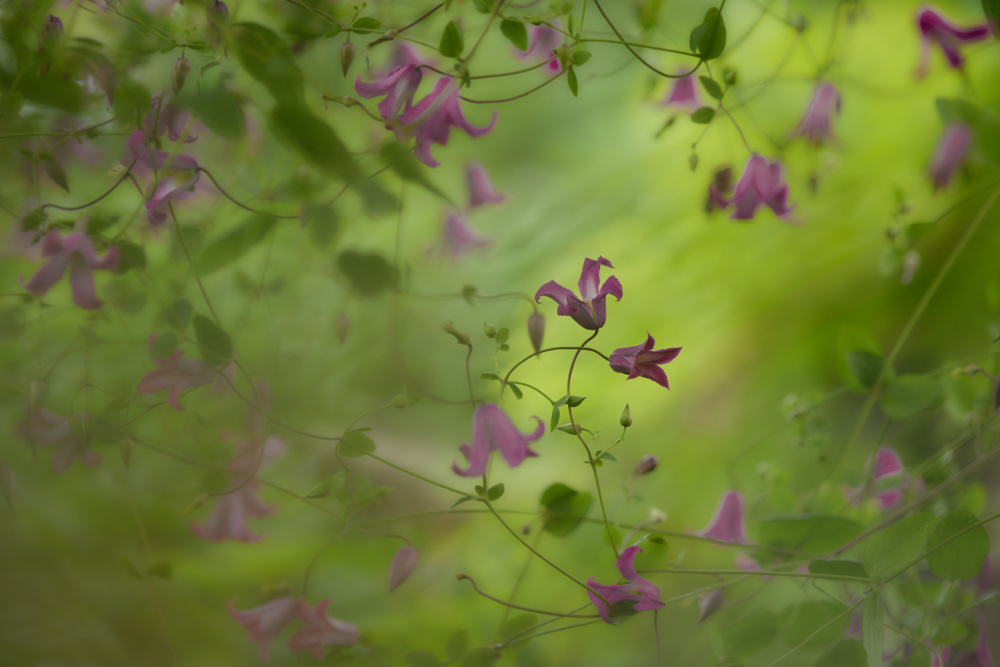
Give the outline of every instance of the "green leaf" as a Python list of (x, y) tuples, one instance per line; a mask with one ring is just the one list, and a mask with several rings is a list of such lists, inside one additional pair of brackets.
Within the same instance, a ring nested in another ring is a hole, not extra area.
[(499, 375), (494, 372), (483, 372), (480, 377), (484, 380), (492, 380), (499, 381), (500, 379)]
[(935, 515), (927, 513), (920, 513), (906, 518), (877, 533), (870, 539), (866, 548), (864, 560), (866, 570), (871, 577), (880, 579), (897, 575), (917, 557), (923, 549), (933, 525), (935, 524)]
[(434, 654), (423, 650), (406, 653), (405, 659), (407, 667), (437, 667), (442, 663)]
[(508, 328), (504, 327), (497, 331), (495, 336), (497, 343), (501, 344), (506, 342), (509, 338), (510, 333)]
[(487, 667), (500, 660), (496, 653), (491, 647), (481, 646), (474, 649), (465, 656), (461, 663), (461, 667)]
[(399, 278), (398, 269), (380, 255), (364, 253), (349, 250), (342, 253), (338, 256), (337, 263), (339, 268), (347, 278), (354, 290), (364, 297), (374, 296), (385, 290), (393, 290), (397, 288)]
[(177, 348), (179, 344), (178, 336), (172, 332), (168, 332), (158, 336), (149, 346), (149, 356), (154, 359), (161, 359), (170, 357)]
[(78, 113), (83, 107), (83, 92), (77, 80), (75, 73), (65, 68), (52, 68), (44, 74), (39, 76), (28, 75), (20, 82), (19, 89), (26, 99), (41, 104), (51, 106), (70, 113)]
[(506, 19), (501, 22), (501, 32), (516, 48), (523, 52), (528, 52), (528, 38), (527, 31), (523, 23)]
[(191, 303), (186, 300), (177, 300), (163, 309), (163, 315), (169, 325), (178, 330), (184, 330), (191, 321), (193, 314), (193, 308)]
[(143, 247), (135, 243), (127, 241), (116, 241), (114, 245), (119, 248), (119, 260), (117, 266), (113, 272), (118, 275), (122, 275), (131, 269), (141, 269), (146, 267), (146, 256)]
[(810, 562), (808, 566), (809, 572), (816, 574), (821, 574), (869, 578), (863, 564), (859, 561), (830, 559), (817, 559)]
[(706, 92), (712, 97), (717, 100), (721, 100), (724, 94), (720, 85), (710, 77), (703, 76), (699, 76), (699, 80)]
[(883, 612), (877, 592), (869, 595), (862, 606), (861, 616), (863, 645), (867, 654), (867, 661), (868, 667), (883, 667)]
[[(943, 579), (950, 580), (968, 579), (978, 575), (990, 550), (990, 541), (988, 535), (975, 516), (968, 511), (959, 510), (950, 513), (941, 519), (931, 533), (926, 544), (928, 552), (927, 563), (933, 573)], [(957, 534), (973, 526), (975, 527), (952, 539)]]
[(493, 501), (497, 500), (504, 495), (504, 487), (503, 483), (499, 483), (488, 490), (487, 496), (488, 500)]
[(381, 21), (372, 17), (361, 17), (354, 22), (352, 28), (356, 30), (371, 30), (373, 31), (379, 29), (381, 25)]
[(142, 125), (142, 120), (150, 109), (151, 96), (146, 88), (130, 79), (126, 79), (119, 84), (115, 92), (113, 106), (119, 122), (125, 127)]
[(196, 337), (203, 360), (212, 365), (219, 365), (229, 363), (232, 358), (232, 349), (230, 337), (211, 319), (199, 314), (194, 316), (193, 323)]
[(781, 638), (789, 646), (797, 646), (804, 641), (803, 649), (819, 649), (837, 640), (843, 633), (852, 616), (843, 612), (848, 608), (839, 603), (826, 600), (807, 600), (795, 603), (787, 607), (778, 614)]
[(710, 107), (701, 107), (693, 112), (691, 115), (692, 122), (699, 124), (707, 124), (711, 122), (715, 115), (715, 110)]
[(993, 26), (1000, 25), (1000, 0), (982, 0), (983, 9), (986, 17), (992, 21)]
[(304, 106), (278, 103), (272, 111), (270, 119), (272, 129), (287, 145), (301, 154), (309, 162), (318, 168), (349, 182), (356, 180), (360, 174), (357, 165), (347, 148), (329, 125), (315, 116)]
[(173, 572), (170, 563), (161, 561), (150, 565), (147, 571), (149, 575), (156, 576), (165, 580), (171, 580)]
[(131, 576), (136, 579), (143, 579), (143, 576), (138, 570), (131, 560), (126, 556), (122, 557), (123, 566), (126, 572)]
[(331, 491), (331, 482), (328, 480), (318, 484), (313, 487), (305, 494), (301, 497), (308, 499), (311, 499), (327, 497)]
[(518, 639), (526, 639), (534, 633), (525, 631), (537, 624), (537, 617), (532, 614), (523, 614), (509, 619), (502, 626), (499, 633), (501, 641), (505, 643), (513, 637), (525, 633)]
[(126, 279), (116, 279), (107, 283), (103, 291), (104, 300), (115, 308), (126, 314), (134, 314), (140, 312), (147, 305), (147, 298), (146, 293), (133, 286)]
[(571, 68), (567, 72), (567, 82), (570, 90), (574, 97), (578, 96), (578, 81), (575, 73)]
[(389, 163), (394, 172), (398, 174), (402, 179), (415, 183), (446, 200), (446, 196), (428, 180), (425, 172), (426, 168), (413, 154), (410, 150), (398, 141), (389, 141), (382, 146), (379, 152), (380, 156)]
[(56, 160), (53, 160), (45, 162), (44, 169), (47, 175), (58, 185), (68, 193), (70, 190), (65, 171), (61, 163)]
[(938, 378), (922, 375), (908, 374), (893, 378), (886, 382), (880, 397), (880, 405), (884, 413), (892, 419), (905, 419), (921, 411), (936, 407), (944, 401), (944, 388)]
[(550, 420), (550, 432), (555, 430), (558, 426), (561, 417), (559, 407), (554, 405), (552, 409)]
[(764, 650), (774, 641), (778, 634), (778, 627), (777, 620), (773, 612), (765, 608), (761, 608), (719, 631), (725, 658), (748, 658)]
[(279, 105), (300, 106), (304, 100), (303, 76), (295, 63), (290, 47), (276, 33), (261, 25), (253, 23), (237, 23), (231, 30), (237, 57), (244, 70), (252, 77), (266, 87)]
[(571, 56), (571, 61), (574, 66), (581, 66), (590, 60), (593, 55), (588, 51), (580, 49), (573, 52)]
[(238, 140), (245, 136), (245, 121), (239, 98), (224, 87), (220, 85), (212, 89), (203, 89), (185, 93), (174, 98), (174, 103), (179, 106), (190, 110), (193, 115), (215, 133), (227, 139)]
[(349, 458), (356, 458), (375, 452), (375, 442), (363, 432), (359, 430), (352, 430), (345, 433), (337, 448), (340, 455)]
[(706, 13), (703, 22), (692, 31), (689, 42), (691, 50), (696, 52), (706, 61), (718, 58), (725, 49), (727, 35), (724, 21), (718, 8), (712, 7)]
[(861, 532), (861, 526), (857, 522), (843, 517), (828, 515), (795, 515), (763, 518), (758, 524), (759, 544), (815, 553), (826, 553), (848, 541)]
[(541, 497), (540, 504), (543, 509), (543, 529), (556, 537), (565, 537), (574, 532), (586, 516), (592, 502), (592, 497), (590, 493), (577, 491), (562, 483), (555, 483), (546, 488)]
[(881, 374), (884, 362), (880, 355), (866, 350), (853, 350), (847, 354), (846, 363), (853, 377), (862, 388), (869, 389), (875, 385)]
[[(493, 11), (494, 0), (474, 0), (474, 4), (477, 10), (481, 13), (487, 14)], [(526, 48), (521, 50), (527, 50)], [(446, 6), (448, 4), (446, 1)]]
[(519, 400), (523, 398), (523, 393), (521, 389), (515, 384), (508, 384), (512, 392), (515, 396)]
[(448, 23), (443, 31), (439, 47), (439, 51), (442, 56), (452, 58), (459, 58), (464, 48), (464, 37), (462, 27), (454, 20)]
[(570, 395), (564, 401), (571, 407), (577, 407), (583, 403), (586, 399), (586, 396)]
[[(836, 345), (836, 353), (835, 357), (837, 373), (846, 386), (855, 392), (867, 393), (878, 378), (871, 375), (872, 368), (861, 375), (871, 381), (868, 385), (863, 384), (848, 360), (855, 351), (864, 351), (878, 358), (879, 369), (882, 370), (882, 352), (878, 344), (871, 335), (861, 328), (850, 325), (845, 325), (840, 328)], [(869, 360), (871, 366), (875, 365), (873, 361)], [(885, 370), (891, 373), (891, 368)], [(859, 363), (856, 359), (855, 364)]]
[(220, 237), (215, 239), (207, 244), (195, 260), (195, 267), (200, 275), (208, 275), (226, 266), (239, 258), (267, 236), (274, 226), (276, 221), (273, 217), (263, 214), (256, 214), (244, 222), (229, 229)]
[(851, 640), (841, 641), (834, 645), (832, 649), (821, 657), (816, 663), (816, 667), (868, 667), (867, 656), (863, 642), (859, 640)]

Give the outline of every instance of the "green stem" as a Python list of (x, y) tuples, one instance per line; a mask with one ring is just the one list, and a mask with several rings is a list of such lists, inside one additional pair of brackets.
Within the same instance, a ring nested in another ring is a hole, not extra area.
[(479, 588), (473, 578), (465, 574), (459, 573), (456, 579), (468, 581), (479, 595), (495, 602), (508, 608), (514, 609), (556, 617), (567, 618), (596, 618), (596, 615), (581, 615), (570, 613), (564, 613), (554, 612), (513, 604), (502, 600), (486, 593)]
[(367, 453), (368, 456), (386, 465), (406, 474), (437, 487), (441, 488), (462, 496), (469, 496), (469, 493), (436, 481), (393, 463), (373, 453)]
[(534, 357), (551, 351), (562, 350), (585, 351), (593, 352), (607, 361), (608, 357), (596, 349), (584, 347), (577, 347), (562, 346), (556, 347), (546, 348), (527, 356), (514, 364), (504, 377), (504, 384), (508, 384), (510, 376), (517, 368), (528, 360)]

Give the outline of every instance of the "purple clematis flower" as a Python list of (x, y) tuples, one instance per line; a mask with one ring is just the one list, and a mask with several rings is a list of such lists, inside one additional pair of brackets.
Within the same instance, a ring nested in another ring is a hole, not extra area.
[(414, 95), (422, 79), (422, 74), (416, 63), (409, 63), (395, 67), (384, 77), (377, 81), (371, 82), (362, 82), (360, 75), (356, 78), (355, 89), (358, 95), (367, 99), (386, 96), (378, 105), (379, 116), (386, 122), (387, 129), (393, 129), (398, 122), (400, 113), (411, 109)]
[(468, 208), (472, 209), (490, 203), (499, 203), (504, 201), (506, 197), (495, 190), (483, 165), (476, 162), (468, 162), (466, 166), (466, 176), (469, 193), (469, 201)]
[(842, 100), (840, 93), (833, 85), (826, 81), (817, 85), (804, 117), (796, 129), (796, 133), (816, 144), (821, 144), (825, 140), (834, 138), (830, 128), (831, 118), (835, 113), (839, 115), (841, 110)]
[(529, 42), (529, 49), (525, 52), (517, 51), (517, 57), (523, 59), (536, 58), (542, 61), (552, 59), (545, 67), (549, 75), (557, 74), (562, 70), (562, 66), (554, 51), (563, 45), (563, 35), (555, 28), (545, 24), (532, 27)]
[(747, 542), (744, 528), (743, 507), (743, 500), (741, 494), (735, 491), (729, 491), (723, 496), (709, 525), (700, 535), (717, 540), (738, 543), (743, 543)]
[(247, 641), (259, 643), (258, 650), (259, 656), (265, 664), (272, 665), (268, 653), (269, 645), (285, 627), (296, 620), (298, 608), (296, 598), (286, 596), (274, 600), (259, 607), (243, 611), (235, 609), (232, 599), (228, 603), (228, 609), (232, 618), (247, 630)]
[(168, 211), (169, 200), (179, 200), (187, 197), (194, 189), (199, 180), (200, 173), (197, 161), (193, 157), (182, 155), (171, 155), (167, 152), (151, 149), (147, 145), (147, 140), (143, 130), (135, 130), (128, 140), (130, 156), (140, 168), (157, 171), (158, 180), (155, 190), (149, 195), (145, 205), (149, 222), (155, 226), (165, 222)]
[(152, 100), (152, 110), (144, 117), (143, 128), (147, 140), (155, 137), (159, 137), (166, 131), (170, 140), (188, 143), (195, 141), (197, 137), (188, 134), (186, 130), (191, 119), (189, 114), (171, 103), (160, 104), (159, 98), (154, 96)]
[(681, 351), (680, 347), (652, 350), (655, 343), (654, 337), (647, 333), (647, 339), (643, 344), (629, 347), (616, 349), (610, 356), (609, 364), (615, 372), (628, 374), (628, 379), (639, 377), (645, 377), (669, 389), (668, 379), (664, 371), (660, 366), (674, 360)]
[(674, 106), (686, 110), (690, 113), (702, 106), (700, 100), (695, 81), (694, 74), (674, 79), (674, 83), (668, 96), (662, 103), (665, 106)]
[(497, 449), (510, 467), (516, 467), (527, 457), (533, 457), (539, 455), (528, 447), (529, 444), (541, 438), (546, 428), (539, 417), (533, 417), (539, 424), (533, 433), (523, 435), (499, 406), (493, 403), (488, 403), (476, 409), (473, 418), (472, 447), (462, 443), (460, 450), (467, 460), (469, 465), (464, 471), (454, 462), (451, 469), (458, 475), (469, 477), (479, 476), (485, 474), (491, 452)]
[[(152, 362), (161, 367), (145, 374), (138, 384), (137, 390), (141, 393), (155, 393), (167, 388), (167, 404), (179, 411), (185, 410), (178, 400), (181, 391), (209, 384), (216, 378), (217, 373), (216, 368), (199, 359), (183, 359), (184, 351), (177, 349), (169, 358), (154, 358)], [(151, 334), (147, 342), (150, 349), (156, 338), (156, 334)]]
[(479, 234), (471, 225), (465, 214), (461, 212), (450, 212), (444, 222), (440, 253), (449, 253), (454, 259), (474, 250), (486, 248), (492, 245), (492, 240)]
[(600, 256), (597, 261), (586, 257), (578, 284), (580, 292), (579, 298), (570, 290), (553, 281), (546, 283), (535, 294), (536, 303), (545, 295), (558, 303), (557, 315), (569, 315), (586, 330), (599, 330), (606, 323), (606, 296), (611, 295), (620, 301), (623, 294), (622, 285), (615, 276), (610, 276), (598, 290), (600, 266), (614, 267), (610, 261)]
[(29, 281), (25, 282), (19, 278), (25, 289), (36, 296), (44, 296), (53, 285), (61, 279), (68, 266), (70, 270), (70, 283), (73, 301), (78, 307), (89, 310), (99, 309), (104, 302), (97, 297), (93, 277), (93, 270), (112, 270), (116, 268), (119, 260), (119, 249), (115, 246), (109, 246), (103, 259), (98, 258), (89, 237), (83, 232), (71, 232), (62, 238), (57, 230), (50, 230), (42, 240), (41, 247), (43, 257), (49, 257), (49, 261), (36, 272)]
[[(903, 469), (902, 463), (898, 455), (894, 449), (885, 447), (879, 449), (877, 453), (873, 478), (875, 480), (892, 475), (899, 476)], [(903, 497), (899, 490), (891, 490), (878, 494), (878, 499), (883, 510), (891, 508), (900, 503)]]
[(447, 145), (452, 126), (459, 128), (474, 138), (484, 135), (494, 127), (498, 115), (494, 112), (490, 125), (483, 127), (473, 126), (465, 117), (460, 106), (459, 87), (456, 81), (449, 77), (441, 77), (435, 83), (431, 92), (418, 103), (400, 114), (399, 119), (400, 128), (396, 128), (398, 138), (403, 139), (413, 136), (416, 143), (414, 150), (415, 155), (428, 166), (434, 167), (440, 165), (431, 155), (431, 148), (433, 144)]
[(327, 599), (317, 604), (314, 610), (305, 600), (299, 600), (297, 610), (299, 619), (305, 626), (289, 639), (289, 647), (294, 651), (310, 650), (316, 658), (323, 660), (323, 646), (346, 646), (355, 644), (358, 640), (358, 630), (355, 625), (329, 616), (326, 612), (331, 601)]
[(768, 206), (780, 217), (787, 220), (794, 207), (789, 207), (787, 203), (788, 195), (788, 186), (785, 180), (783, 166), (778, 162), (768, 162), (764, 157), (755, 154), (750, 159), (732, 197), (727, 200), (715, 186), (710, 186), (710, 195), (721, 210), (732, 204), (736, 207), (730, 219), (739, 220), (752, 220), (757, 210), (763, 206)]
[(964, 162), (971, 147), (973, 134), (971, 128), (961, 123), (953, 123), (946, 127), (939, 142), (929, 168), (934, 186), (935, 191), (948, 185), (954, 174)]
[[(637, 546), (631, 546), (623, 551), (616, 562), (616, 567), (629, 584), (607, 585), (598, 583), (594, 577), (587, 578), (587, 586), (594, 590), (588, 591), (588, 595), (595, 606), (604, 622), (611, 624), (615, 623), (613, 619), (640, 611), (660, 609), (665, 604), (660, 599), (659, 589), (651, 582), (639, 576), (634, 567), (635, 556), (642, 550)], [(599, 593), (603, 600), (593, 591)]]
[(914, 75), (919, 79), (926, 75), (929, 68), (930, 46), (932, 41), (937, 43), (946, 57), (950, 67), (954, 69), (963, 69), (964, 59), (959, 48), (964, 44), (979, 41), (990, 37), (991, 31), (989, 23), (974, 26), (967, 28), (959, 28), (951, 23), (935, 10), (925, 6), (916, 16), (916, 23), (921, 36), (921, 58)]

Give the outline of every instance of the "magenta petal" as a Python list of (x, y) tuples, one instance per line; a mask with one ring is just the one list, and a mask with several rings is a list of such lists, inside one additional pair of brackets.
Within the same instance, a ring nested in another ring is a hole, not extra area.
[(39, 297), (44, 296), (53, 285), (60, 280), (66, 269), (70, 260), (70, 253), (63, 253), (53, 257), (35, 273), (28, 282), (22, 282), (23, 287), (29, 292)]
[(545, 284), (536, 292), (535, 297), (537, 303), (542, 296), (546, 296), (556, 301), (559, 305), (564, 305), (570, 302), (570, 300), (578, 300), (572, 291), (560, 285), (554, 281), (550, 281)]
[(510, 467), (516, 467), (527, 457), (538, 456), (527, 446), (544, 435), (545, 427), (539, 418), (535, 417), (538, 425), (532, 434), (522, 434), (499, 406), (493, 403), (489, 403), (477, 408), (473, 416), (473, 438), (471, 447), (463, 445), (460, 450), (467, 457), (469, 465), (464, 471), (453, 463), (452, 470), (457, 474), (470, 477), (485, 474), (490, 452), (497, 449)]
[(78, 257), (74, 257), (71, 262), (70, 269), (70, 284), (74, 303), (81, 308), (89, 310), (99, 309), (104, 302), (97, 297), (93, 277), (93, 271), (90, 265)]
[(506, 198), (495, 190), (485, 169), (480, 163), (470, 162), (466, 166), (466, 176), (469, 193), (469, 209), (489, 203), (500, 203)]
[(731, 490), (723, 496), (709, 525), (701, 534), (702, 536), (722, 541), (738, 543), (745, 543), (746, 539), (743, 524), (743, 500), (741, 494)]

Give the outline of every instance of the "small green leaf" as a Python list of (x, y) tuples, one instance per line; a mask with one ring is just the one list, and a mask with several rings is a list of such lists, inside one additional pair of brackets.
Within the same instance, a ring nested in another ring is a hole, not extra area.
[(927, 236), (933, 231), (936, 226), (936, 222), (915, 222), (907, 225), (905, 229), (906, 237), (911, 243)]
[(519, 400), (523, 398), (523, 393), (521, 389), (515, 384), (508, 384), (512, 392), (515, 396)]
[(500, 378), (497, 373), (491, 372), (485, 372), (481, 374), (481, 379), (486, 380), (495, 380), (499, 382)]
[(453, 509), (459, 505), (469, 501), (480, 500), (476, 497), (472, 496), (463, 496), (453, 503), (449, 510)]
[(439, 51), (442, 56), (450, 58), (459, 58), (464, 50), (464, 37), (462, 27), (454, 20), (448, 23), (443, 31), (439, 47)]
[(364, 30), (373, 31), (379, 29), (381, 25), (381, 21), (372, 17), (360, 17), (353, 24), (352, 28), (356, 30)]
[(21, 228), (22, 231), (33, 231), (38, 230), (47, 219), (47, 217), (43, 210), (38, 209), (34, 209), (22, 219)]
[(803, 649), (819, 649), (837, 640), (843, 633), (851, 619), (851, 615), (843, 613), (847, 608), (839, 603), (826, 600), (806, 600), (794, 603), (780, 612), (778, 618), (782, 640), (789, 646), (798, 646), (804, 642)]
[(552, 409), (550, 420), (550, 432), (557, 428), (560, 420), (560, 412), (559, 407), (554, 405)]
[(505, 643), (518, 634), (522, 636), (518, 639), (525, 639), (534, 633), (526, 631), (538, 623), (537, 618), (534, 614), (523, 614), (509, 619), (502, 626), (499, 633), (501, 641)]
[(578, 424), (572, 424), (568, 423), (563, 425), (558, 426), (556, 430), (559, 430), (566, 433), (571, 434), (578, 434), (582, 431), (582, 427)]
[(44, 169), (47, 175), (58, 185), (68, 193), (70, 190), (65, 171), (61, 163), (55, 160), (44, 163)]
[(356, 163), (347, 148), (329, 125), (312, 114), (304, 105), (289, 104), (280, 101), (271, 112), (270, 120), (272, 129), (285, 143), (298, 152), (316, 167), (349, 182), (353, 182), (359, 178), (359, 171)]
[(546, 488), (541, 497), (540, 504), (543, 509), (543, 529), (556, 537), (564, 537), (570, 534), (576, 529), (586, 516), (592, 502), (592, 495), (586, 492), (579, 492), (564, 484), (556, 483)]
[(701, 107), (693, 112), (691, 116), (692, 122), (699, 124), (707, 124), (712, 121), (715, 115), (715, 110), (710, 107)]
[(724, 94), (720, 85), (710, 77), (703, 76), (699, 76), (699, 80), (706, 92), (712, 97), (717, 100), (721, 100)]
[(862, 606), (861, 618), (863, 643), (868, 659), (868, 667), (883, 667), (883, 613), (878, 593), (874, 592), (867, 598)]
[(500, 660), (497, 654), (491, 647), (483, 646), (479, 646), (468, 653), (463, 659), (461, 663), (461, 667), (488, 667)]
[(150, 565), (147, 571), (149, 575), (155, 576), (165, 580), (172, 580), (172, 567), (170, 563), (161, 561)]
[(498, 344), (505, 343), (509, 338), (510, 333), (508, 328), (500, 328), (496, 333), (496, 340)]
[(487, 497), (490, 501), (494, 501), (498, 499), (503, 496), (504, 492), (504, 487), (503, 483), (499, 483), (488, 490)]
[[(950, 513), (941, 519), (928, 538), (926, 547), (928, 551), (927, 562), (932, 572), (943, 579), (950, 580), (968, 579), (978, 575), (990, 550), (990, 541), (988, 535), (975, 516), (969, 512), (961, 510)], [(963, 534), (952, 539), (958, 532)]]
[(258, 243), (263, 240), (274, 227), (276, 222), (273, 217), (263, 214), (256, 214), (249, 219), (229, 229), (221, 236), (208, 243), (195, 260), (195, 267), (200, 275), (209, 275), (238, 259)]
[(119, 248), (119, 260), (117, 266), (113, 272), (118, 275), (122, 275), (131, 269), (141, 269), (146, 267), (146, 256), (143, 247), (135, 243), (127, 241), (116, 241), (114, 245)]
[(911, 374), (894, 377), (885, 383), (880, 399), (880, 405), (884, 413), (892, 419), (905, 419), (921, 411), (939, 406), (944, 398), (944, 389), (939, 379), (931, 376)]
[(725, 49), (727, 36), (725, 24), (721, 14), (718, 8), (712, 7), (706, 13), (703, 22), (692, 31), (690, 38), (690, 46), (692, 51), (697, 51), (704, 61), (717, 59)]
[(516, 48), (523, 52), (528, 52), (528, 38), (527, 31), (523, 23), (506, 19), (501, 22), (501, 32)]
[(571, 60), (574, 66), (581, 66), (590, 60), (593, 55), (588, 51), (580, 49), (573, 52), (571, 56)]
[(193, 115), (215, 133), (230, 140), (239, 140), (245, 135), (245, 120), (239, 98), (220, 84), (214, 89), (202, 89), (191, 92), (187, 92), (174, 98), (174, 103), (183, 108), (190, 110)]
[(577, 407), (583, 403), (586, 399), (586, 396), (570, 395), (566, 399), (566, 403), (571, 407)]
[(810, 562), (808, 566), (809, 572), (816, 574), (821, 574), (867, 578), (868, 575), (864, 567), (863, 563), (857, 561), (832, 559), (818, 559)]
[(923, 513), (905, 518), (877, 533), (870, 539), (866, 548), (864, 560), (866, 570), (871, 577), (881, 579), (897, 575), (921, 553), (936, 519), (933, 514)]
[(229, 335), (225, 332), (211, 319), (199, 314), (195, 316), (193, 321), (195, 334), (203, 360), (212, 365), (226, 364), (232, 360), (232, 347)]
[(758, 541), (763, 545), (793, 549), (820, 554), (828, 552), (856, 536), (861, 530), (860, 524), (843, 516), (811, 515), (768, 517), (761, 520), (758, 525)]
[(331, 491), (331, 482), (328, 480), (314, 486), (305, 494), (301, 497), (308, 499), (311, 499), (327, 497)]
[(457, 660), (468, 651), (468, 634), (466, 630), (458, 630), (450, 636), (445, 645), (445, 654), (452, 660)]
[(252, 77), (266, 87), (279, 105), (298, 105), (303, 103), (304, 99), (303, 77), (294, 60), (294, 56), (288, 44), (273, 31), (261, 25), (253, 23), (238, 23), (232, 27), (231, 33), (237, 57), (244, 70)]
[(176, 334), (172, 332), (168, 332), (158, 336), (149, 346), (149, 354), (152, 359), (162, 359), (170, 357), (179, 345), (179, 340)]
[(338, 256), (337, 264), (352, 286), (362, 296), (369, 297), (374, 296), (385, 290), (394, 290), (398, 286), (399, 274), (397, 268), (379, 255), (350, 251), (345, 251)]
[(847, 366), (852, 375), (860, 386), (866, 389), (872, 388), (880, 378), (884, 363), (881, 356), (868, 350), (853, 350), (847, 354), (846, 360)]
[[(485, 14), (489, 13), (493, 11), (494, 0), (474, 0), (474, 4), (477, 10), (481, 13)], [(446, 1), (446, 8), (448, 3)], [(527, 50), (526, 48), (521, 50)]]
[(191, 321), (193, 314), (193, 307), (189, 300), (177, 300), (163, 309), (163, 315), (169, 325), (179, 330), (184, 330)]
[(358, 430), (352, 430), (345, 433), (338, 447), (338, 451), (342, 456), (350, 458), (356, 458), (375, 452), (375, 443), (364, 433)]
[(570, 90), (574, 97), (578, 96), (578, 81), (575, 73), (571, 68), (567, 72), (567, 82)]

